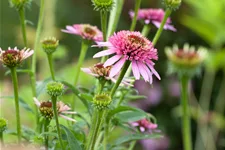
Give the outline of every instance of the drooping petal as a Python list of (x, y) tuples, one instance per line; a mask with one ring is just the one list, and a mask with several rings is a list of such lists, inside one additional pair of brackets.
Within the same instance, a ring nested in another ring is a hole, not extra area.
[(139, 62), (137, 62), (137, 65), (141, 74), (146, 82), (149, 82), (149, 77), (147, 72), (143, 66), (143, 63)]
[(77, 114), (77, 112), (68, 111), (64, 111), (60, 113), (67, 114)]
[(160, 27), (161, 23), (157, 21), (152, 21), (152, 22), (158, 29)]
[(152, 73), (160, 80), (161, 80), (160, 76), (151, 64), (147, 63), (148, 67), (150, 68)]
[(112, 65), (119, 60), (122, 56), (123, 55), (116, 55), (110, 58), (104, 63), (104, 67), (106, 67)]
[(97, 45), (93, 45), (90, 47), (112, 47), (113, 45), (109, 42), (96, 42)]
[(177, 31), (175, 27), (174, 26), (169, 24), (165, 24), (164, 27), (164, 29), (170, 30), (176, 32)]
[(34, 103), (39, 107), (40, 107), (41, 103), (38, 101), (36, 97), (33, 97)]
[(140, 74), (136, 61), (132, 61), (132, 71), (135, 78), (135, 79), (139, 80), (140, 78)]
[(124, 58), (123, 58), (119, 60), (112, 68), (110, 72), (109, 77), (113, 77), (118, 74), (123, 66), (124, 62), (125, 64), (126, 59)]
[(65, 116), (61, 114), (59, 114), (59, 116), (65, 119), (70, 121), (77, 122), (76, 120), (69, 117)]
[(101, 51), (97, 53), (92, 57), (95, 58), (96, 58), (104, 56), (113, 54), (114, 52), (115, 54), (115, 51), (111, 49), (106, 50), (102, 51)]
[(144, 63), (142, 66), (147, 73), (149, 78), (149, 82), (151, 85), (153, 81), (152, 74), (152, 73), (149, 69)]
[(95, 77), (99, 77), (99, 75), (92, 72), (90, 68), (81, 68), (82, 71), (86, 73)]

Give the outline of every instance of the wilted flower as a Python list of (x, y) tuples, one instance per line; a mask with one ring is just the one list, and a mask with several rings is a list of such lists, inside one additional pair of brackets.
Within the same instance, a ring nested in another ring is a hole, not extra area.
[[(118, 75), (116, 75), (112, 77), (109, 76), (112, 66), (107, 66), (105, 67), (103, 63), (99, 63), (95, 64), (93, 67), (85, 68), (81, 68), (82, 71), (95, 77), (100, 79), (104, 78), (106, 80), (110, 80), (115, 83), (116, 83), (116, 82)], [(133, 81), (126, 78), (124, 78), (121, 83), (125, 85), (132, 86), (134, 86), (128, 83)]]
[(84, 39), (91, 40), (96, 42), (103, 41), (103, 37), (102, 33), (96, 26), (92, 26), (88, 24), (75, 24), (72, 26), (66, 26), (66, 30), (62, 30), (62, 32), (78, 35), (80, 36)]
[(151, 133), (155, 130), (157, 129), (158, 125), (153, 123), (150, 121), (146, 119), (144, 119), (134, 122), (132, 122), (131, 125), (138, 128), (141, 132), (145, 132), (146, 131)]
[[(137, 20), (143, 21), (145, 24), (149, 24), (151, 23), (157, 27), (158, 28), (159, 28), (163, 19), (165, 14), (164, 10), (160, 9), (154, 9), (148, 8), (150, 9), (139, 9), (137, 17)], [(176, 30), (172, 24), (171, 26), (171, 20), (172, 19), (168, 18), (165, 25), (164, 24), (164, 29), (167, 30), (176, 31)], [(134, 11), (130, 11), (129, 14), (132, 19), (134, 16)]]
[[(52, 119), (54, 115), (52, 107), (52, 103), (51, 101), (47, 101), (39, 102), (35, 97), (34, 100), (35, 103), (38, 107), (43, 117), (45, 117), (47, 119)], [(75, 112), (68, 111), (72, 109), (71, 108), (63, 103), (62, 101), (58, 101), (57, 104), (57, 111), (59, 116), (65, 119), (76, 122), (77, 121), (69, 117), (65, 116), (65, 114), (78, 114)]]
[(3, 62), (4, 65), (10, 68), (19, 66), (22, 62), (25, 59), (32, 55), (34, 51), (29, 49), (23, 48), (25, 49), (19, 50), (18, 50), (16, 46), (14, 49), (11, 49), (9, 46), (8, 50), (3, 51), (0, 47), (0, 61)]
[(157, 60), (158, 58), (157, 53), (157, 49), (154, 48), (152, 43), (139, 32), (123, 31), (121, 31), (117, 33), (110, 37), (108, 42), (97, 42), (97, 46), (102, 47), (108, 47), (108, 50), (106, 50), (99, 52), (93, 56), (95, 58), (113, 54), (115, 54), (114, 56), (110, 58), (104, 63), (104, 67), (113, 65), (109, 75), (109, 77), (112, 77), (118, 74), (123, 66), (124, 62), (128, 60), (132, 62), (132, 70), (135, 77), (138, 81), (140, 79), (140, 75), (142, 75), (145, 81), (148, 82), (152, 83), (152, 74), (153, 74), (159, 79), (161, 78), (154, 68), (154, 64), (151, 60)]
[(207, 53), (206, 49), (201, 47), (200, 47), (196, 52), (195, 47), (187, 45), (186, 43), (182, 49), (179, 49), (177, 45), (175, 45), (171, 48), (166, 47), (165, 52), (168, 58), (171, 63), (171, 67), (172, 71), (176, 72), (191, 73), (197, 69), (202, 63), (206, 58), (207, 54)]

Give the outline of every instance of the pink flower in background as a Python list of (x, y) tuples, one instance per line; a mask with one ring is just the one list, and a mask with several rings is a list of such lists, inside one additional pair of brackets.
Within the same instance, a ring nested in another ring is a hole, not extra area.
[[(95, 77), (98, 78), (104, 77), (106, 80), (110, 80), (115, 83), (116, 83), (116, 82), (118, 75), (112, 76), (114, 77), (109, 77), (109, 76), (112, 66), (108, 66), (104, 67), (103, 63), (99, 63), (95, 64), (93, 67), (85, 68), (81, 68), (82, 71)], [(133, 80), (131, 80), (124, 78), (121, 83), (121, 84), (130, 86), (134, 86), (128, 82), (133, 82)]]
[[(160, 9), (153, 9), (149, 8), (151, 9), (139, 9), (138, 13), (137, 20), (143, 20), (145, 24), (149, 24), (150, 23), (154, 24), (157, 28), (159, 28), (161, 23), (163, 19), (165, 14), (164, 10)], [(172, 24), (171, 26), (171, 20), (172, 19), (168, 18), (165, 25), (164, 24), (164, 29), (167, 30), (176, 31), (176, 30)], [(129, 14), (132, 19), (134, 16), (134, 11), (130, 11)]]
[(78, 35), (82, 37), (84, 39), (91, 40), (97, 42), (103, 41), (103, 37), (102, 33), (96, 26), (92, 26), (88, 24), (75, 24), (72, 26), (66, 26), (66, 30), (61, 30), (61, 31), (66, 33)]
[(144, 119), (134, 122), (131, 123), (132, 126), (139, 128), (140, 131), (143, 132), (147, 131), (151, 133), (155, 130), (157, 129), (158, 125), (153, 123), (146, 119)]
[(99, 52), (93, 56), (94, 58), (115, 54), (115, 55), (108, 59), (104, 64), (105, 67), (113, 65), (109, 75), (109, 77), (113, 77), (114, 76), (120, 72), (126, 60), (127, 61), (128, 60), (132, 62), (132, 70), (135, 77), (138, 81), (140, 78), (140, 76), (142, 76), (146, 82), (152, 83), (153, 81), (152, 77), (153, 73), (160, 81), (160, 76), (154, 68), (154, 64), (152, 60), (157, 60), (158, 58), (157, 51), (158, 50), (153, 47), (152, 43), (139, 32), (123, 31), (119, 31), (121, 32), (114, 33), (114, 35), (110, 37), (109, 36), (109, 41), (105, 42), (97, 42), (97, 46), (102, 47), (108, 47), (108, 50), (106, 50)]

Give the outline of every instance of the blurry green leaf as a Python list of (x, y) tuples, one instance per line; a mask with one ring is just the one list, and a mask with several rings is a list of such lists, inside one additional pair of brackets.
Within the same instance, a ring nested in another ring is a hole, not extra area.
[[(31, 70), (25, 69), (16, 69), (16, 72), (19, 73), (26, 73), (31, 74), (33, 72)], [(5, 72), (5, 76), (9, 75), (10, 73), (11, 75), (11, 71), (9, 70), (8, 70)]]
[(55, 59), (59, 59), (67, 57), (66, 56), (66, 52), (67, 50), (65, 46), (61, 45), (59, 45), (57, 49), (54, 53), (53, 58)]
[(206, 60), (206, 66), (209, 70), (216, 71), (220, 69), (223, 69), (225, 72), (225, 48), (224, 50), (213, 52), (209, 52), (209, 54)]
[(147, 97), (143, 95), (129, 95), (124, 98), (130, 101), (135, 100), (146, 99)]
[(81, 95), (79, 96), (89, 101), (93, 101), (93, 96), (90, 94), (86, 93), (82, 93), (78, 95)]
[(45, 92), (46, 86), (48, 82), (52, 80), (51, 78), (48, 78), (42, 81), (37, 82), (36, 85), (37, 83), (36, 87), (37, 97), (41, 94)]
[(58, 134), (54, 132), (44, 132), (42, 133), (38, 136), (42, 136), (46, 135), (56, 137), (58, 136)]
[(138, 134), (131, 134), (118, 138), (114, 143), (114, 145), (118, 145), (128, 142), (135, 140), (149, 139), (160, 138), (162, 137), (162, 135), (156, 134), (146, 134), (142, 133), (144, 134), (136, 133)]
[(65, 131), (65, 132), (67, 136), (67, 140), (70, 148), (70, 150), (83, 150), (79, 143), (79, 142), (75, 137), (71, 131), (69, 129), (62, 125), (59, 126)]
[(130, 111), (126, 112), (122, 112), (116, 115), (116, 119), (117, 118), (123, 122), (132, 122), (140, 120), (146, 118), (146, 114), (142, 112), (136, 111)]
[[(34, 114), (34, 112), (32, 108), (25, 102), (27, 101), (25, 101), (21, 98), (19, 96), (19, 105), (21, 106), (26, 110)], [(6, 98), (10, 99), (14, 99), (14, 96), (4, 96), (0, 97), (1, 98), (5, 98), (8, 99)]]

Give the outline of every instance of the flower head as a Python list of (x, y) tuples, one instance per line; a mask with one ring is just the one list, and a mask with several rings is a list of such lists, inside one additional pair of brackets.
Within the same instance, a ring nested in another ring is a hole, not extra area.
[(29, 6), (31, 4), (32, 0), (9, 0), (11, 7), (13, 7), (17, 9), (18, 11), (25, 7), (25, 6)]
[(94, 96), (93, 101), (94, 106), (99, 110), (107, 109), (108, 108), (112, 101), (110, 96), (106, 94), (102, 93), (103, 94), (98, 94)]
[(114, 3), (114, 1), (112, 0), (92, 0), (92, 2), (94, 6), (94, 10), (99, 11), (106, 11), (106, 12), (111, 10)]
[(2, 118), (0, 118), (0, 133), (4, 132), (7, 128), (8, 123), (6, 119)]
[[(137, 17), (137, 20), (143, 21), (145, 24), (149, 24), (151, 23), (157, 27), (158, 28), (159, 28), (162, 21), (164, 17), (165, 13), (163, 9), (154, 9), (148, 8), (150, 9), (139, 9)], [(164, 29), (167, 30), (176, 31), (176, 29), (171, 24), (171, 20), (172, 19), (168, 18), (165, 25), (164, 24)], [(132, 19), (134, 16), (134, 11), (130, 11), (129, 14)]]
[(58, 46), (59, 42), (56, 38), (52, 37), (47, 37), (49, 38), (45, 38), (42, 42), (42, 47), (44, 51), (48, 54), (51, 54), (56, 51), (56, 50)]
[(201, 47), (200, 47), (196, 52), (195, 47), (187, 45), (186, 43), (182, 49), (179, 49), (177, 45), (175, 45), (171, 48), (167, 47), (165, 50), (165, 52), (167, 56), (171, 63), (171, 66), (174, 72), (191, 73), (197, 69), (202, 63), (206, 58), (207, 54), (207, 53), (206, 49)]
[(104, 63), (104, 67), (110, 66), (113, 65), (109, 75), (109, 77), (112, 77), (118, 74), (126, 61), (131, 61), (132, 63), (132, 70), (135, 77), (138, 81), (140, 78), (140, 74), (144, 79), (147, 83), (148, 82), (152, 83), (152, 74), (153, 74), (159, 79), (161, 78), (154, 68), (154, 64), (152, 60), (157, 60), (158, 58), (157, 53), (157, 49), (154, 48), (152, 44), (148, 39), (143, 36), (142, 36), (140, 32), (122, 31), (120, 31), (109, 38), (109, 41), (105, 42), (97, 42), (97, 46), (102, 47), (108, 47), (108, 50), (106, 50), (99, 52), (93, 56), (95, 58), (113, 54), (116, 54), (110, 58)]
[(178, 9), (181, 4), (181, 1), (183, 0), (164, 0), (163, 2), (166, 7), (166, 8), (174, 10)]
[[(88, 68), (81, 68), (82, 71), (95, 77), (101, 80), (102, 79), (104, 78), (106, 80), (110, 80), (115, 83), (116, 83), (116, 82), (118, 75), (116, 75), (112, 77), (109, 76), (112, 66), (104, 66), (104, 64), (102, 63), (98, 63), (93, 66)], [(129, 82), (133, 82), (131, 80), (124, 78), (126, 79), (123, 79), (121, 83), (125, 85), (132, 86), (134, 86), (129, 83)]]
[(141, 132), (143, 132), (147, 131), (151, 133), (155, 130), (157, 129), (158, 125), (153, 123), (150, 121), (146, 119), (144, 119), (134, 122), (132, 122), (131, 125), (138, 128)]
[(23, 48), (25, 49), (19, 50), (18, 50), (16, 46), (14, 49), (11, 49), (9, 46), (8, 50), (3, 51), (0, 47), (0, 61), (3, 62), (4, 65), (10, 68), (12, 67), (16, 67), (20, 65), (24, 59), (25, 59), (32, 55), (34, 51), (29, 49)]
[[(47, 119), (51, 120), (52, 119), (54, 115), (52, 107), (52, 102), (50, 101), (46, 101), (40, 102), (35, 98), (34, 97), (34, 101), (42, 115), (44, 117)], [(59, 116), (65, 119), (76, 122), (77, 121), (69, 117), (65, 116), (65, 114), (78, 114), (75, 112), (68, 111), (72, 109), (71, 108), (63, 103), (62, 101), (58, 101), (57, 104), (57, 111)]]
[(61, 96), (63, 94), (64, 90), (64, 85), (63, 84), (59, 82), (54, 81), (52, 82), (51, 82), (47, 84), (47, 89), (46, 87), (47, 93), (51, 96), (56, 96), (54, 97)]
[(96, 42), (103, 41), (103, 37), (102, 33), (96, 26), (92, 26), (88, 24), (75, 24), (72, 26), (66, 26), (66, 30), (62, 30), (62, 32), (69, 33), (69, 34), (73, 34), (81, 36), (83, 39), (95, 41)]

